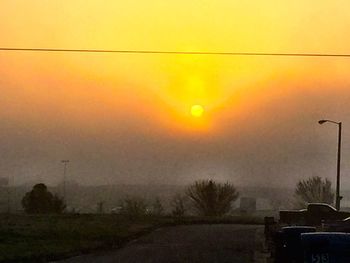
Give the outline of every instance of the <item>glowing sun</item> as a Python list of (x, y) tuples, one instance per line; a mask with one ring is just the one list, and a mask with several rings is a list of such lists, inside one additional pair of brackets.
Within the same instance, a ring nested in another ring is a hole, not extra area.
[(199, 105), (193, 105), (191, 108), (191, 115), (194, 117), (201, 117), (203, 115), (204, 111), (204, 110), (203, 106)]

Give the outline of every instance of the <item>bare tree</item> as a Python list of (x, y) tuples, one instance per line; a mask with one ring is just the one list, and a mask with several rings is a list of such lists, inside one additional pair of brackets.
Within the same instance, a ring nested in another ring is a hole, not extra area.
[(147, 205), (144, 199), (143, 198), (135, 197), (126, 197), (120, 202), (121, 209), (120, 213), (130, 218), (138, 218), (146, 215), (147, 213)]
[(186, 211), (186, 197), (180, 194), (176, 194), (173, 198), (171, 202), (172, 211), (171, 212), (173, 216), (177, 216), (180, 217), (185, 215)]
[(159, 197), (156, 197), (152, 205), (152, 215), (157, 216), (162, 216), (164, 213), (164, 208), (161, 202)]
[(232, 184), (228, 183), (218, 183), (211, 180), (200, 180), (189, 186), (186, 192), (190, 200), (194, 207), (200, 215), (207, 216), (219, 216), (223, 215), (227, 213), (231, 210), (231, 206), (232, 202), (238, 198), (239, 194), (236, 189)]
[(327, 179), (323, 179), (318, 176), (308, 178), (307, 180), (302, 180), (298, 182), (295, 191), (296, 200), (296, 204), (300, 207), (305, 207), (308, 203), (319, 202), (330, 204), (332, 204), (334, 200), (334, 194), (331, 188), (331, 182)]

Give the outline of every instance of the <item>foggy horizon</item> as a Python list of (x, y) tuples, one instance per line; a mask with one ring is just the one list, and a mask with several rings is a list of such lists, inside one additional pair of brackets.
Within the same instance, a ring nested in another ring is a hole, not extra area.
[[(331, 124), (318, 125), (318, 119), (330, 119), (344, 122), (342, 150), (342, 189), (350, 189), (349, 166), (349, 127), (350, 80), (347, 70), (350, 61), (346, 58), (278, 57), (238, 57), (144, 54), (103, 54), (8, 52), (0, 51), (0, 86), (0, 156), (1, 177), (10, 177), (12, 183), (17, 184), (39, 180), (52, 185), (62, 182), (63, 170), (61, 159), (69, 159), (67, 179), (88, 185), (115, 184), (167, 184), (186, 185), (198, 179), (213, 179), (243, 185), (282, 187), (294, 187), (297, 181), (312, 176), (327, 177), (335, 186), (336, 166), (337, 127)], [(85, 5), (77, 3), (43, 4), (39, 1), (23, 2), (20, 10), (15, 2), (5, 1), (1, 46), (16, 47), (87, 48), (187, 51), (242, 51), (346, 53), (350, 39), (347, 35), (349, 20), (346, 10), (342, 5), (321, 4), (317, 6), (301, 1), (279, 5), (257, 2), (253, 8), (247, 3), (230, 3), (225, 1), (215, 4), (204, 1), (200, 3), (187, 3), (187, 9), (181, 9), (183, 2), (168, 4), (140, 2), (137, 6), (127, 3), (100, 5), (95, 0)], [(203, 109), (203, 117), (190, 116), (192, 105), (200, 105)], [(330, 7), (337, 16), (329, 15)]]
[[(227, 180), (238, 185), (269, 185), (275, 187), (293, 187), (298, 180), (315, 175), (329, 178), (334, 183), (336, 164), (336, 141), (337, 129), (331, 125), (320, 126), (316, 121), (325, 115), (309, 109), (307, 98), (301, 101), (302, 97), (298, 96), (299, 101), (293, 101), (293, 97), (275, 102), (275, 106), (264, 104), (258, 113), (252, 113), (240, 121), (229, 119), (224, 123), (226, 130), (220, 132), (220, 136), (215, 137), (209, 134), (175, 136), (169, 132), (155, 136), (146, 133), (140, 134), (141, 127), (128, 128), (127, 132), (114, 131), (115, 133), (100, 129), (96, 136), (80, 130), (76, 127), (64, 132), (59, 126), (54, 130), (48, 131), (46, 136), (42, 138), (43, 128), (49, 129), (50, 122), (32, 128), (24, 132), (20, 124), (7, 123), (3, 133), (2, 176), (11, 176), (16, 184), (39, 179), (50, 184), (58, 184), (62, 179), (63, 167), (60, 159), (69, 159), (68, 178), (87, 185), (96, 184), (187, 184), (197, 179), (208, 179)], [(347, 143), (346, 118), (342, 114), (344, 125), (342, 175), (343, 189), (350, 188), (346, 175), (348, 170), (346, 165), (349, 153)], [(288, 104), (299, 103), (304, 106), (294, 112), (284, 112)], [(275, 111), (273, 118), (268, 116), (269, 111)], [(330, 107), (331, 102), (324, 104), (325, 109)], [(259, 114), (258, 120), (254, 119), (254, 114)], [(280, 124), (281, 118), (289, 118)], [(267, 126), (265, 122), (273, 122)], [(275, 115), (282, 115), (278, 119)], [(5, 131), (9, 132), (4, 136)]]

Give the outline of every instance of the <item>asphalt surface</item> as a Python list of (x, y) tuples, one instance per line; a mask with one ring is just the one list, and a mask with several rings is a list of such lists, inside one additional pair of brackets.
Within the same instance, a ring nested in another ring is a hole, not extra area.
[(181, 226), (161, 228), (137, 240), (131, 242), (123, 248), (113, 251), (81, 256), (62, 261), (60, 263), (164, 263), (229, 263), (240, 263), (257, 262), (254, 260), (257, 243), (257, 231), (261, 231), (262, 226), (240, 225), (191, 225), (187, 226)]

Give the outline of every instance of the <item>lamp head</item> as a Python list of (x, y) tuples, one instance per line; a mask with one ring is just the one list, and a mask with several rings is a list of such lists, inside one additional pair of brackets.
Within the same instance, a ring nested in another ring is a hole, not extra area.
[(323, 124), (328, 121), (326, 120), (319, 120), (318, 123), (322, 125)]

